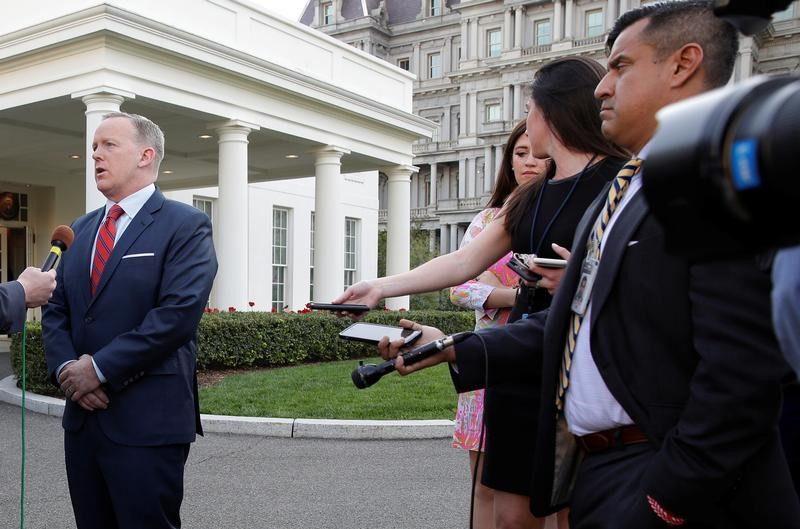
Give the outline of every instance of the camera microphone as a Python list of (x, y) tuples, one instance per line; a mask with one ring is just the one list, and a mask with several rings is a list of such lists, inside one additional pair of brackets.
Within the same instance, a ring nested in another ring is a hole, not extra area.
[[(430, 356), (435, 353), (462, 341), (472, 334), (472, 332), (462, 332), (446, 336), (401, 354), (405, 365), (409, 365), (420, 361)], [(366, 388), (374, 384), (383, 376), (395, 370), (395, 363), (396, 359), (393, 358), (380, 364), (364, 364), (359, 360), (359, 366), (353, 371), (351, 376), (354, 384), (357, 388), (362, 389)]]

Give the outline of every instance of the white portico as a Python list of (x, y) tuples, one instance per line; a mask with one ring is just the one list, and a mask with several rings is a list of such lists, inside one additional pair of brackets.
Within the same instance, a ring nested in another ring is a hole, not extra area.
[[(48, 251), (49, 230), (105, 203), (95, 188), (90, 140), (103, 114), (118, 110), (146, 115), (161, 126), (166, 135), (166, 155), (157, 184), (166, 191), (207, 187), (218, 188), (215, 210), (215, 240), (220, 266), (215, 287), (215, 307), (246, 307), (254, 280), (252, 242), (254, 203), (247, 186), (315, 176), (314, 298), (329, 301), (343, 290), (342, 244), (345, 227), (343, 174), (380, 170), (390, 177), (388, 268), (391, 274), (408, 269), (409, 192), (413, 141), (432, 134), (434, 124), (411, 113), (412, 75), (300, 24), (294, 23), (243, 0), (70, 0), (41, 0), (34, 9), (23, 4), (7, 3), (0, 25), (0, 190), (26, 196), (27, 218), (0, 219), (0, 236), (4, 227), (25, 230), (24, 262), (35, 265)], [(388, 306), (408, 306), (401, 298)], [(14, 268), (0, 263), (4, 274)]]

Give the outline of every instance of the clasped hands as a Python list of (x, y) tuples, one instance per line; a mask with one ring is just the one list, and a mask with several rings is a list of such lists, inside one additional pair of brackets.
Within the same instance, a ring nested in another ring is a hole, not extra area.
[(59, 383), (67, 398), (75, 402), (88, 411), (107, 408), (110, 401), (98, 378), (90, 355), (84, 354), (77, 361), (73, 361), (64, 366), (59, 376)]

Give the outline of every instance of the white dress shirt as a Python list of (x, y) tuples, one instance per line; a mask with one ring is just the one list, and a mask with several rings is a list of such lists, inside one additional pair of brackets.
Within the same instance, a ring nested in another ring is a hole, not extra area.
[[(570, 432), (579, 436), (631, 424), (634, 422), (611, 393), (601, 375), (591, 354), (591, 319), (592, 303), (591, 298), (578, 333), (569, 376), (569, 385), (566, 392), (565, 405), (565, 418)], [(608, 239), (618, 218), (626, 206), (642, 188), (641, 169), (632, 179), (626, 192), (610, 219), (603, 236), (604, 241)], [(638, 157), (643, 159), (647, 150), (646, 146)], [(601, 260), (604, 246), (601, 242)]]

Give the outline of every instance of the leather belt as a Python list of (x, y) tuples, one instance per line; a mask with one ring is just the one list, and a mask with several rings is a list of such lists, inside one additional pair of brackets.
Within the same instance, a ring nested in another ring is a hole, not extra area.
[(593, 433), (582, 436), (576, 436), (577, 443), (588, 453), (594, 453), (604, 451), (613, 448), (617, 448), (628, 445), (648, 442), (647, 438), (642, 431), (637, 425), (629, 425), (621, 427)]

